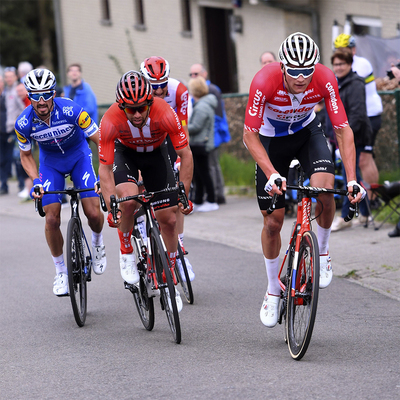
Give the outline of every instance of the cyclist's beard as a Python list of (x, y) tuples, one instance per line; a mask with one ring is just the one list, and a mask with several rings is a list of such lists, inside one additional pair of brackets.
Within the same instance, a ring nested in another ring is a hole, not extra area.
[(38, 117), (44, 121), (48, 119), (50, 116), (52, 109), (53, 111), (54, 105), (54, 101), (51, 106), (50, 108), (46, 103), (46, 107), (44, 107), (38, 108), (39, 104), (35, 109), (35, 111)]

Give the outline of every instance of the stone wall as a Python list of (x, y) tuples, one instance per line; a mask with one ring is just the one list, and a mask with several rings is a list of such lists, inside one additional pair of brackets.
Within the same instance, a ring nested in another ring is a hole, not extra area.
[[(376, 163), (379, 171), (390, 171), (400, 168), (399, 157), (399, 135), (397, 131), (397, 127), (396, 100), (393, 92), (382, 92), (381, 96), (383, 104), (382, 127), (377, 137), (375, 147)], [(227, 152), (243, 160), (251, 160), (251, 156), (243, 144), (243, 139), (242, 141), (245, 110), (247, 103), (248, 95), (224, 95), (225, 106), (231, 134), (231, 142), (221, 145), (221, 152)]]

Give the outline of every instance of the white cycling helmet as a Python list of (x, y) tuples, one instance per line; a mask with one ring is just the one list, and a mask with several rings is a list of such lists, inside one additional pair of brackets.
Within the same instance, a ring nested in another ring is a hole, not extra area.
[(318, 63), (320, 58), (319, 48), (313, 40), (307, 35), (299, 31), (288, 36), (282, 43), (279, 50), (279, 60), (285, 65), (289, 65), (293, 67), (311, 67)]
[(25, 87), (28, 92), (37, 91), (45, 91), (54, 90), (56, 86), (56, 79), (54, 75), (50, 70), (44, 69), (34, 69), (27, 74), (25, 78), (24, 83)]

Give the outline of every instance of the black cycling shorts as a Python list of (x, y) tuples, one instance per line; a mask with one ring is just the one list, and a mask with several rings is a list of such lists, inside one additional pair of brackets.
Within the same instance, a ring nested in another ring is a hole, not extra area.
[[(157, 191), (169, 187), (175, 187), (176, 185), (174, 174), (168, 155), (167, 147), (164, 143), (158, 148), (151, 152), (138, 152), (123, 145), (116, 140), (115, 145), (114, 163), (113, 167), (115, 184), (130, 182), (137, 183), (140, 169), (145, 188), (149, 192)], [(178, 196), (177, 192), (168, 192), (155, 196), (153, 204), (155, 210), (177, 205)]]
[[(317, 172), (326, 172), (334, 175), (335, 169), (331, 154), (321, 124), (316, 117), (313, 121), (301, 130), (291, 135), (280, 137), (272, 137), (260, 136), (261, 142), (266, 150), (271, 162), (280, 175), (286, 178), (288, 177), (290, 163), (294, 158), (298, 159), (308, 177)], [(271, 197), (264, 189), (268, 179), (260, 168), (256, 164), (256, 187), (258, 202), (260, 210), (266, 210), (270, 207)], [(276, 204), (276, 209), (285, 208), (285, 195), (280, 195)]]

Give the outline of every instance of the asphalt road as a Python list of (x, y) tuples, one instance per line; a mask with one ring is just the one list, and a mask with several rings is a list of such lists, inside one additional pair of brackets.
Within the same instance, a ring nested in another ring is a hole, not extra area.
[[(116, 231), (106, 227), (105, 234), (109, 266), (103, 276), (94, 276), (88, 287), (88, 314), (85, 327), (80, 328), (75, 324), (69, 298), (57, 298), (51, 293), (54, 270), (43, 232), (44, 221), (30, 207), (18, 215), (0, 214), (1, 237), (0, 324), (0, 399), (8, 399), (211, 399), (283, 399), (302, 396), (312, 399), (400, 399), (400, 308), (397, 300), (336, 276), (330, 287), (320, 292), (317, 317), (311, 344), (304, 358), (299, 362), (292, 360), (283, 339), (283, 327), (279, 325), (272, 329), (264, 328), (259, 319), (259, 310), (266, 283), (264, 267), (260, 254), (224, 244), (188, 237), (185, 244), (197, 275), (193, 285), (195, 300), (193, 305), (185, 304), (181, 313), (182, 343), (177, 346), (173, 341), (165, 316), (156, 301), (156, 320), (154, 330), (150, 333), (142, 327), (131, 294), (124, 289), (118, 266), (118, 247)], [(68, 217), (64, 216), (62, 228), (64, 233)]]

